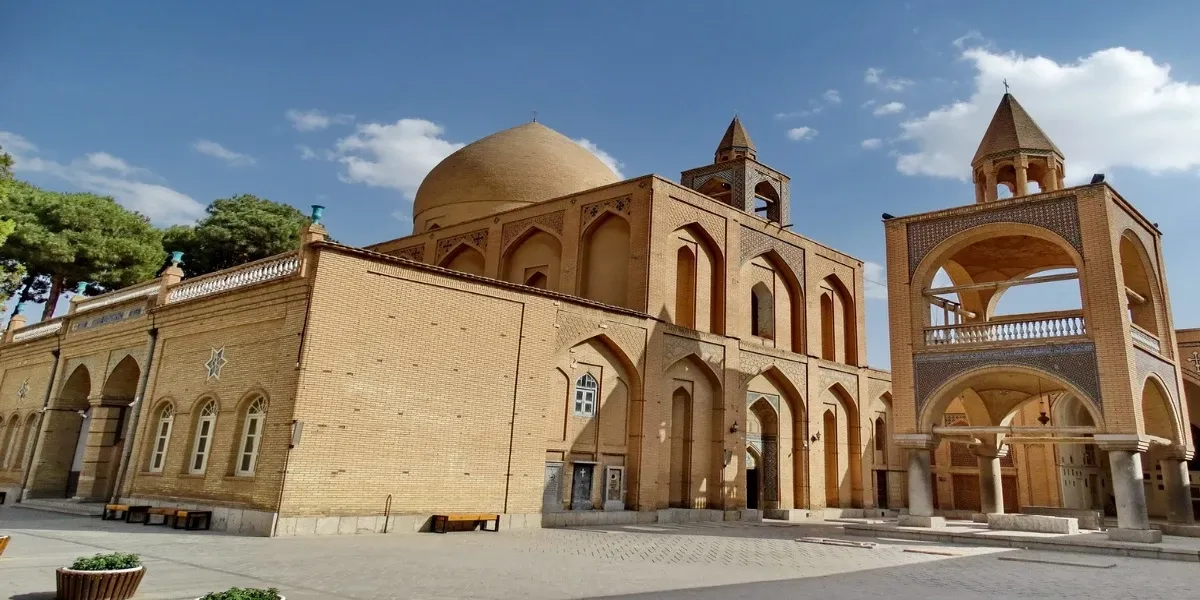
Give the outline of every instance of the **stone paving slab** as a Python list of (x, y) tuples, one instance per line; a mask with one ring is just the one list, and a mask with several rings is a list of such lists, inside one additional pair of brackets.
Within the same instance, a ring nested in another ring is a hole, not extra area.
[[(291, 600), (332, 600), (470, 598), (553, 600), (572, 598), (781, 598), (816, 594), (836, 598), (886, 597), (890, 600), (1005, 596), (996, 592), (1045, 569), (1049, 596), (1061, 597), (1071, 590), (1106, 598), (1123, 589), (1140, 598), (1186, 598), (1194, 585), (1194, 566), (1117, 557), (1114, 569), (1088, 571), (1104, 573), (1098, 580), (1075, 572), (1077, 589), (1067, 587), (1066, 568), (996, 561), (996, 555), (1018, 555), (1013, 550), (882, 540), (872, 549), (797, 543), (797, 537), (847, 538), (837, 525), (769, 523), (711, 523), (571, 529), (431, 534), (371, 534), (325, 537), (262, 538), (238, 537), (215, 532), (187, 532), (80, 517), (0, 508), (0, 528), (14, 537), (0, 564), (0, 598), (47, 600), (53, 596), (53, 570), (78, 556), (106, 551), (132, 551), (141, 554), (149, 571), (136, 599), (188, 600), (209, 591), (234, 586), (278, 587)], [(955, 557), (904, 552), (914, 547), (951, 549)]]
[(845, 534), (880, 539), (903, 539), (952, 544), (1107, 555), (1189, 562), (1200, 562), (1200, 539), (1165, 535), (1161, 544), (1144, 544), (1109, 540), (1105, 533), (1095, 532), (1064, 535), (1040, 532), (991, 530), (969, 521), (951, 521), (943, 528), (903, 527), (894, 522), (865, 521), (857, 523), (844, 523)]

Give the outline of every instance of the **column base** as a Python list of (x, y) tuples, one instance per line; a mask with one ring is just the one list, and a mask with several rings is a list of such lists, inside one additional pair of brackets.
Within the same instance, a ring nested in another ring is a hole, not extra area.
[(946, 528), (946, 522), (944, 517), (936, 516), (925, 516), (903, 515), (899, 517), (898, 525), (904, 527), (942, 528)]
[(1161, 531), (1154, 529), (1133, 529), (1111, 528), (1107, 530), (1108, 540), (1115, 541), (1141, 543), (1161, 543), (1163, 539), (1163, 535)]

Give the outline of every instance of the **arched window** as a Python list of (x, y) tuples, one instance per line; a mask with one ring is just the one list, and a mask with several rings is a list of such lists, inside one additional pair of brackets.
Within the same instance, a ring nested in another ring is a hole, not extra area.
[(205, 472), (210, 451), (217, 413), (217, 407), (215, 401), (209, 400), (201, 408), (196, 425), (192, 455), (189, 465), (189, 474), (201, 474)]
[(875, 447), (875, 451), (886, 452), (886, 436), (887, 438), (886, 424), (883, 417), (878, 417), (875, 422), (874, 427)]
[(754, 285), (751, 290), (751, 334), (758, 337), (769, 339), (774, 339), (774, 306), (772, 293), (764, 283), (760, 282)]
[(821, 295), (820, 302), (821, 313), (822, 351), (822, 358), (826, 360), (835, 361), (836, 359), (835, 331), (834, 324), (835, 317), (834, 310), (834, 302), (832, 292), (826, 292)]
[(675, 323), (679, 326), (696, 329), (696, 274), (697, 266), (696, 255), (690, 246), (684, 245), (679, 248), (677, 255)]
[(149, 472), (161, 472), (165, 463), (165, 458), (169, 443), (171, 431), (173, 426), (173, 406), (168, 403), (163, 406), (160, 410), (159, 415), (155, 428), (155, 439), (149, 467)]
[(590, 417), (595, 417), (597, 406), (597, 399), (599, 387), (595, 378), (590, 374), (584, 374), (577, 379), (575, 383), (574, 406), (574, 413), (577, 416)]
[(249, 405), (246, 415), (237, 467), (234, 475), (243, 476), (252, 476), (254, 473), (261, 441), (267, 406), (266, 400), (260, 396)]

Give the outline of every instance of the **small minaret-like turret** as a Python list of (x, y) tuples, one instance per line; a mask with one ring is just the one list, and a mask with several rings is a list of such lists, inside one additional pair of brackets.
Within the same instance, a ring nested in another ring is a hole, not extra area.
[(1015, 197), (1030, 194), (1030, 182), (1036, 183), (1042, 192), (1062, 189), (1065, 170), (1064, 157), (1057, 147), (1011, 94), (1005, 92), (971, 162), (976, 192), (976, 202), (997, 201), (997, 185), (1005, 185)]
[(756, 160), (756, 149), (748, 134), (737, 116), (735, 116), (728, 127), (718, 146), (714, 155), (714, 163), (724, 162), (738, 158), (745, 157)]

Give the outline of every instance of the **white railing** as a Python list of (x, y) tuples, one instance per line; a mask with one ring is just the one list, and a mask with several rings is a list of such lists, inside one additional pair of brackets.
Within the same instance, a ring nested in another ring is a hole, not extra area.
[(41, 324), (37, 324), (22, 328), (15, 333), (13, 337), (13, 342), (19, 342), (43, 337), (54, 334), (61, 330), (63, 325), (63, 321), (59, 320), (53, 322)]
[(1131, 338), (1134, 343), (1142, 347), (1155, 353), (1161, 353), (1161, 345), (1158, 338), (1146, 332), (1134, 324), (1131, 328)]
[(137, 298), (142, 298), (153, 295), (157, 295), (161, 286), (157, 282), (150, 286), (124, 290), (120, 290), (80, 301), (76, 307), (76, 313), (92, 310), (116, 304)]
[(172, 288), (167, 297), (167, 303), (179, 302), (285, 277), (297, 273), (300, 265), (300, 258), (298, 254), (292, 253), (287, 255), (267, 259), (225, 271), (219, 272), (189, 281), (185, 281)]
[(1018, 315), (999, 321), (942, 326), (925, 328), (925, 343), (929, 346), (1005, 342), (1073, 337), (1081, 337), (1086, 335), (1086, 328), (1082, 314), (1075, 313), (1071, 314), (1053, 313), (1041, 315)]

